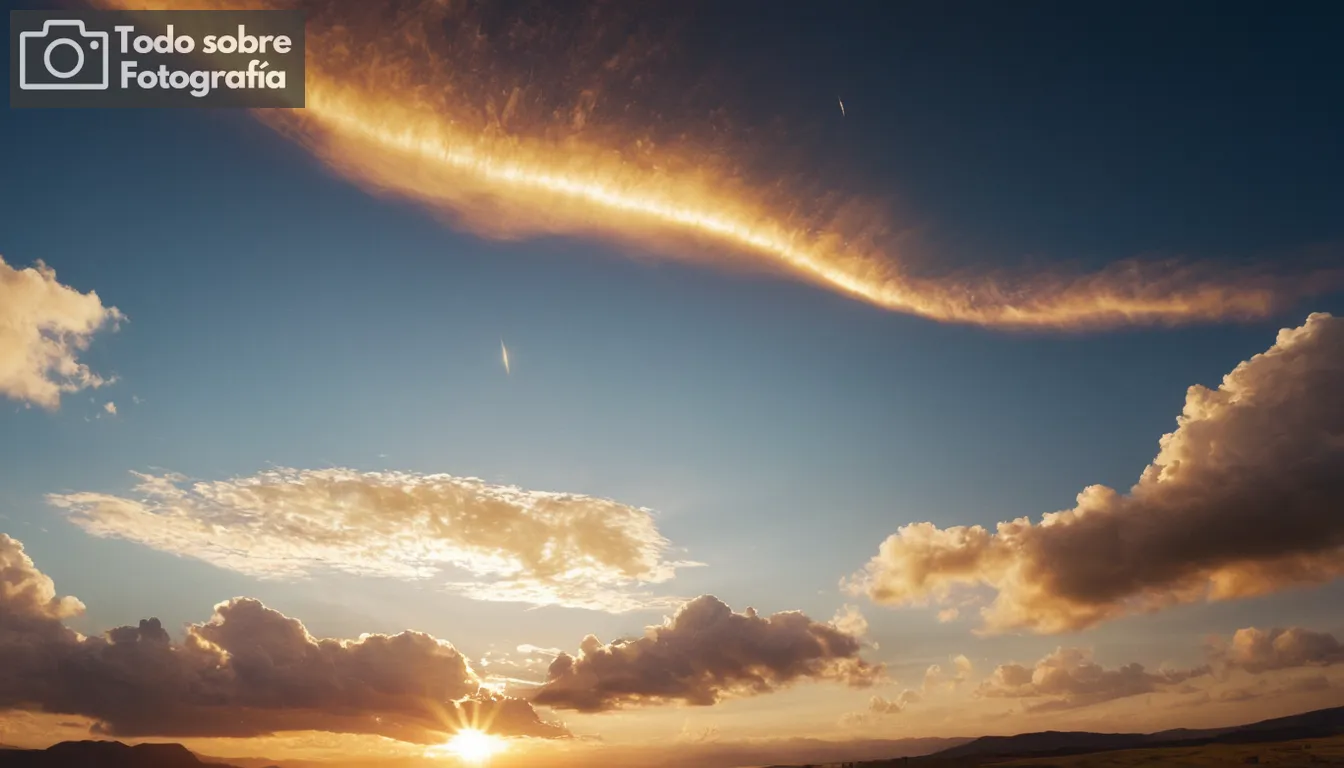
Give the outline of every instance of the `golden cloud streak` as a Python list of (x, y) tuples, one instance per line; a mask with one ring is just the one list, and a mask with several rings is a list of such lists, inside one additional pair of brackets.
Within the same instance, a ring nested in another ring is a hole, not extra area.
[[(435, 62), (423, 39), (405, 31), (431, 13), (431, 3), (396, 17), (386, 32), (356, 41), (344, 19), (321, 18), (331, 7), (309, 12), (306, 110), (259, 110), (258, 117), (312, 151), (332, 169), (372, 191), (403, 196), (451, 216), (458, 225), (487, 237), (510, 238), (546, 234), (573, 234), (609, 238), (679, 258), (777, 270), (882, 308), (938, 321), (1007, 328), (1084, 329), (1140, 324), (1171, 324), (1265, 317), (1300, 298), (1335, 286), (1340, 272), (1280, 276), (1201, 265), (1125, 261), (1089, 275), (1048, 274), (1031, 276), (953, 275), (924, 278), (907, 273), (894, 255), (862, 234), (828, 222), (795, 223), (763, 201), (766, 195), (705, 164), (698, 167), (669, 157), (634, 161), (609, 146), (567, 138), (543, 138), (505, 133), (498, 123), (483, 131), (464, 116), (478, 113), (452, 78), (451, 66), (429, 71), (419, 64)], [(191, 8), (257, 7), (253, 2), (215, 0), (189, 3)], [(125, 9), (166, 7), (136, 0), (100, 0), (104, 5)], [(517, 101), (513, 97), (503, 110), (505, 119)], [(425, 61), (407, 63), (408, 50)]]

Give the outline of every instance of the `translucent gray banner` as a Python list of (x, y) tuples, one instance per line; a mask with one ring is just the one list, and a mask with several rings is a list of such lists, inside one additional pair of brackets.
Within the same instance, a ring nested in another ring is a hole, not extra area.
[(303, 11), (10, 11), (10, 106), (18, 108), (196, 107), (301, 108), (305, 106), (305, 56)]

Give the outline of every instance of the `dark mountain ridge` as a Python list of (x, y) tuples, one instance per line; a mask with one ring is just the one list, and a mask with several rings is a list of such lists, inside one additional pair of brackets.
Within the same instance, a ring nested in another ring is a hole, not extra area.
[(99, 741), (87, 740), (61, 742), (43, 750), (11, 749), (0, 751), (0, 767), (5, 768), (232, 768), (222, 763), (204, 762), (182, 745), (173, 743), (150, 743), (131, 746), (115, 741)]
[(1231, 727), (1199, 730), (1177, 729), (1147, 734), (1044, 731), (1008, 736), (988, 736), (915, 760), (910, 763), (951, 761), (982, 762), (991, 759), (1058, 756), (1072, 754), (1140, 748), (1186, 747), (1213, 744), (1230, 744), (1284, 741), (1326, 737), (1344, 734), (1344, 707), (1335, 707)]

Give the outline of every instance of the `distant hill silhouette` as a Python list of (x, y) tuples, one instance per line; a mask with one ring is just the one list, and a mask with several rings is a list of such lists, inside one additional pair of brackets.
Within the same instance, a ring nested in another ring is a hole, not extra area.
[(1147, 734), (1131, 733), (1108, 734), (1089, 732), (1074, 732), (1046, 731), (1007, 736), (986, 736), (931, 756), (941, 759), (980, 757), (1029, 756), (1068, 752), (1089, 752), (1133, 748), (1151, 743)]
[(180, 744), (144, 744), (130, 746), (114, 741), (69, 741), (56, 744), (44, 750), (0, 749), (0, 768), (231, 768), (223, 763), (204, 762)]
[(1148, 734), (1134, 733), (1106, 734), (1102, 733), (1045, 731), (1008, 736), (987, 736), (928, 756), (909, 760), (910, 765), (932, 764), (954, 761), (965, 763), (985, 762), (990, 759), (1041, 757), (1130, 749), (1285, 741), (1326, 737), (1344, 734), (1344, 707), (1335, 707), (1233, 727), (1200, 730), (1178, 729)]

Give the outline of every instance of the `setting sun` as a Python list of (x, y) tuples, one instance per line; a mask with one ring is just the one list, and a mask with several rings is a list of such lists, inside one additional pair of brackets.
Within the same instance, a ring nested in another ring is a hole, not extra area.
[(457, 732), (444, 746), (447, 753), (469, 764), (478, 765), (485, 763), (493, 756), (505, 749), (505, 740), (477, 729), (467, 728)]

